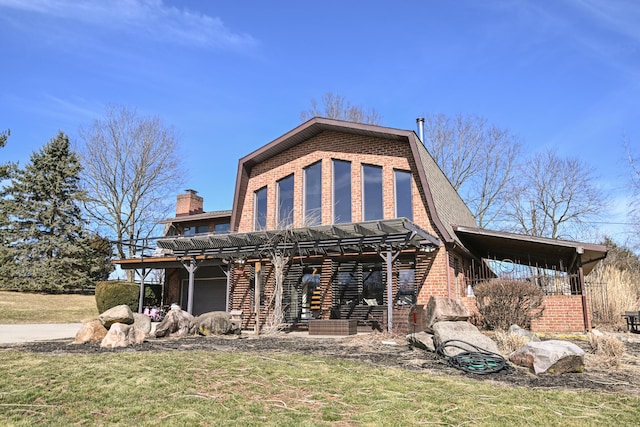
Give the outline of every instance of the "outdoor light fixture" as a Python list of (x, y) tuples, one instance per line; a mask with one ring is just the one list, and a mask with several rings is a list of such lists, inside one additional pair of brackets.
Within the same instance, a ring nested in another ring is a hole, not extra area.
[(244, 258), (239, 258), (234, 261), (236, 267), (234, 268), (238, 271), (243, 271), (244, 269), (245, 262), (246, 262)]

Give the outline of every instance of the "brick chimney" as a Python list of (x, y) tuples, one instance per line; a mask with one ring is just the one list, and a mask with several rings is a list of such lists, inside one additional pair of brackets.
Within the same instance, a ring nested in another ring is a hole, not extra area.
[(192, 215), (196, 214), (203, 213), (203, 198), (197, 195), (197, 191), (191, 189), (187, 189), (184, 194), (177, 195), (176, 210), (176, 217)]

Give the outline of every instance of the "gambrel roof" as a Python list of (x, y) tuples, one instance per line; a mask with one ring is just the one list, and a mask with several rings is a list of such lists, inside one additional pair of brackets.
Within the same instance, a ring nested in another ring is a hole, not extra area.
[(408, 144), (418, 170), (419, 184), (424, 190), (429, 213), (434, 226), (446, 243), (461, 243), (453, 231), (453, 225), (477, 226), (472, 214), (417, 136), (415, 132), (411, 131), (372, 125), (315, 117), (239, 160), (238, 171), (231, 220), (231, 230), (237, 231), (241, 213), (240, 204), (245, 198), (251, 170), (254, 166), (307, 140), (325, 131), (331, 131), (389, 140)]

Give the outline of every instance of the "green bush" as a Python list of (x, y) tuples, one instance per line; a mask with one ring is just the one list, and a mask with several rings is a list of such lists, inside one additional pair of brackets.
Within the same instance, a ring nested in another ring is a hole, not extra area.
[(113, 307), (125, 304), (129, 306), (133, 312), (138, 312), (138, 305), (140, 288), (138, 284), (124, 281), (102, 281), (96, 283), (95, 293), (96, 303), (99, 313), (101, 313)]
[(479, 284), (473, 288), (482, 326), (488, 329), (496, 330), (507, 330), (513, 323), (523, 328), (530, 329), (532, 320), (539, 318), (543, 315), (544, 292), (538, 285), (529, 282), (506, 280), (492, 280)]

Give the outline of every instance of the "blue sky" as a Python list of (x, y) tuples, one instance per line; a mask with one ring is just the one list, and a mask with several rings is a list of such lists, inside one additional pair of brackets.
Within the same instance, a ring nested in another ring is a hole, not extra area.
[[(326, 92), (338, 93), (354, 104), (379, 111), (384, 126), (415, 130), (415, 117), (432, 113), (480, 115), (520, 136), (529, 153), (554, 146), (561, 155), (574, 155), (594, 166), (611, 198), (609, 222), (624, 222), (626, 174), (622, 139), (625, 134), (636, 147), (640, 138), (640, 2), (632, 0), (478, 1), (293, 1), (31, 0), (0, 0), (0, 129), (10, 128), (12, 134), (6, 147), (0, 150), (0, 160), (27, 162), (30, 154), (62, 130), (75, 140), (79, 128), (102, 116), (108, 103), (135, 108), (141, 115), (156, 115), (179, 132), (187, 174), (184, 187), (196, 189), (205, 198), (205, 211), (231, 209), (238, 159), (300, 124), (300, 113)], [(619, 227), (607, 226), (606, 231), (623, 240)]]

